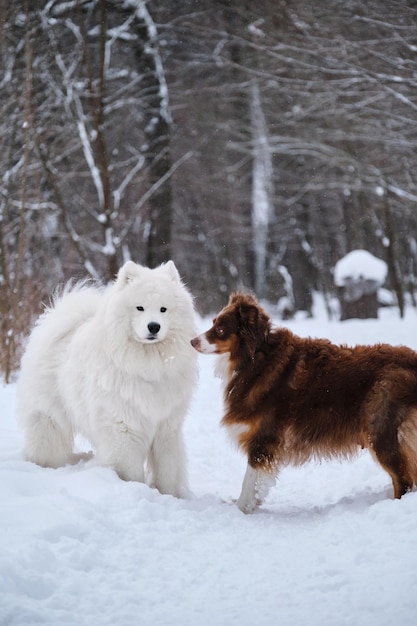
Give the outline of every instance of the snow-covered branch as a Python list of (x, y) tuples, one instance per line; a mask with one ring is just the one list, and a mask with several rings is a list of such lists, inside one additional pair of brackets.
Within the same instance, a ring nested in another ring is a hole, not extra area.
[(159, 38), (156, 24), (148, 10), (146, 0), (124, 0), (124, 6), (134, 8), (137, 18), (144, 23), (147, 31), (148, 41), (145, 50), (147, 54), (151, 55), (153, 61), (159, 87), (159, 115), (168, 125), (172, 123), (172, 119), (169, 104), (169, 92), (164, 67), (161, 56), (159, 52)]

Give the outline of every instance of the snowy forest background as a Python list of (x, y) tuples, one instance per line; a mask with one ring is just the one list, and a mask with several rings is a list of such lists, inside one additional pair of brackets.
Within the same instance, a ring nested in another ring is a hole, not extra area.
[(288, 295), (294, 311), (311, 309), (312, 291), (320, 291), (328, 302), (335, 291), (332, 271), (336, 262), (351, 249), (365, 249), (388, 263), (387, 287), (394, 293), (401, 312), (406, 298), (415, 304), (417, 260), (417, 3), (412, 1), (374, 0), (331, 0), (309, 4), (301, 0), (87, 0), (0, 0), (0, 272), (1, 368), (7, 377), (17, 368), (23, 337), (55, 285), (71, 277), (88, 275), (108, 282), (126, 258), (152, 266), (173, 257), (202, 314), (218, 311), (234, 288), (252, 289), (260, 298), (273, 302)]

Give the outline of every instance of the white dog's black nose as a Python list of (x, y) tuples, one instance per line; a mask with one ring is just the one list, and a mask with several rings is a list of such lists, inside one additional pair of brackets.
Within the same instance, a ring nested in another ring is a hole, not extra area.
[(159, 323), (154, 322), (150, 322), (148, 325), (148, 329), (149, 331), (152, 335), (156, 335), (159, 331), (161, 327)]

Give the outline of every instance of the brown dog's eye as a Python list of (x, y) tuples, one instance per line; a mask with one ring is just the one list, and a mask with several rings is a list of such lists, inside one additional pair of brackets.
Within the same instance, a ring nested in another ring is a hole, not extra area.
[(223, 327), (218, 327), (217, 329), (216, 327), (216, 332), (219, 337), (223, 336), (225, 331)]

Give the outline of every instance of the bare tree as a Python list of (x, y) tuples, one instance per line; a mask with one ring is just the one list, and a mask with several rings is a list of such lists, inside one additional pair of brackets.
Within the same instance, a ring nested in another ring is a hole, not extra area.
[[(189, 154), (172, 163), (169, 151), (169, 104), (162, 62), (157, 53), (157, 30), (144, 2), (115, 3), (103, 0), (63, 2), (52, 0), (41, 6), (25, 2), (25, 12), (5, 16), (6, 40), (12, 47), (1, 56), (6, 69), (2, 102), (10, 130), (4, 136), (7, 143), (4, 155), (10, 154), (10, 162), (5, 169), (0, 219), (0, 238), (3, 243), (0, 258), (3, 285), (13, 275), (14, 285), (7, 288), (18, 295), (12, 300), (9, 293), (1, 295), (1, 301), (9, 303), (10, 317), (15, 323), (23, 286), (35, 277), (40, 301), (60, 280), (83, 270), (95, 278), (106, 281), (113, 278), (122, 260), (131, 257), (144, 262), (167, 260), (170, 251), (171, 221), (169, 194), (170, 177)], [(3, 344), (10, 343), (14, 335), (7, 323), (2, 334)], [(155, 214), (155, 207), (160, 207), (161, 215)], [(155, 222), (164, 228), (154, 229)]]
[(204, 313), (216, 311), (233, 288), (250, 289), (274, 303), (283, 293), (290, 296), (292, 309), (311, 311), (313, 291), (320, 291), (329, 303), (334, 291), (332, 269), (339, 258), (354, 248), (363, 247), (389, 264), (389, 284), (402, 311), (408, 298), (415, 303), (417, 266), (416, 91), (417, 10), (411, 3), (356, 1), (326, 5), (295, 0), (262, 0), (258, 3), (165, 1), (153, 3), (142, 0), (49, 0), (45, 3), (17, 0), (12, 5), (0, 1), (1, 65), (0, 295), (3, 347), (15, 331), (16, 307), (31, 301), (30, 285), (38, 290), (37, 301), (45, 298), (57, 281), (84, 272), (106, 281), (111, 278), (122, 260), (130, 257), (153, 266), (172, 255)]

